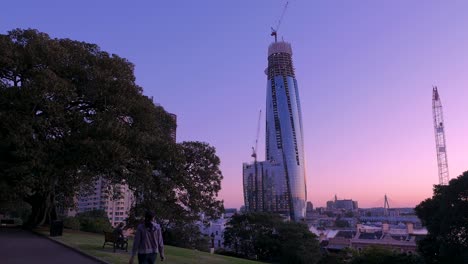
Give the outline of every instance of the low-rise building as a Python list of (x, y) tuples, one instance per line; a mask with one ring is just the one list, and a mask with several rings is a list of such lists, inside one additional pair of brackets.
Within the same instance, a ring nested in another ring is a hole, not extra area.
[(413, 223), (407, 223), (403, 228), (400, 226), (392, 226), (385, 222), (382, 226), (369, 226), (358, 224), (354, 230), (347, 230), (325, 229), (321, 230), (314, 227), (310, 227), (310, 231), (317, 235), (321, 245), (325, 250), (333, 252), (339, 251), (345, 248), (352, 248), (358, 251), (360, 251), (368, 247), (375, 246), (385, 248), (398, 253), (417, 254), (417, 242), (427, 235), (427, 229), (415, 229)]
[(351, 199), (337, 199), (337, 198), (336, 194), (335, 197), (333, 201), (327, 201), (327, 210), (329, 211), (338, 210), (353, 211), (357, 211), (358, 209), (358, 202)]
[(388, 223), (384, 223), (380, 229), (373, 227), (368, 227), (358, 224), (356, 234), (350, 241), (350, 247), (359, 251), (360, 251), (367, 247), (376, 246), (385, 248), (397, 253), (417, 254), (417, 241), (423, 238), (427, 233), (426, 229), (415, 230), (413, 223), (407, 223), (407, 224), (405, 229), (393, 228), (392, 229)]
[(219, 219), (211, 220), (206, 224), (203, 215), (200, 222), (198, 223), (201, 233), (210, 237), (213, 241), (214, 249), (225, 248), (224, 243), (224, 231), (228, 222), (233, 215), (237, 213), (237, 208), (227, 208), (224, 212)]

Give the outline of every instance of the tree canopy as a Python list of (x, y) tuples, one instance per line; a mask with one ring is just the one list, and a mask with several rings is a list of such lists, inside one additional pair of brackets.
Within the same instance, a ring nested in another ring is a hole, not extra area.
[(448, 185), (435, 185), (433, 197), (427, 199), (419, 204), (415, 210), (417, 215), (428, 230), (428, 234), (425, 239), (419, 242), (418, 248), (424, 257), (427, 263), (467, 263), (468, 259), (468, 170), (458, 177), (450, 181)]
[(152, 177), (142, 178), (138, 178), (138, 182), (134, 184), (137, 195), (137, 202), (131, 213), (130, 222), (138, 221), (139, 216), (143, 215), (144, 211), (150, 209), (156, 210), (156, 216), (163, 227), (178, 226), (192, 224), (199, 219), (202, 213), (208, 218), (217, 218), (223, 210), (223, 202), (216, 199), (221, 187), (221, 181), (223, 177), (219, 168), (220, 160), (217, 156), (214, 147), (210, 146), (206, 143), (198, 142), (183, 142), (176, 145), (175, 149), (163, 151), (168, 159), (165, 164), (159, 164), (158, 169), (154, 171)]
[[(156, 210), (164, 211), (167, 207), (196, 212), (203, 210), (215, 215), (223, 203), (216, 200), (222, 177), (218, 167), (219, 161), (213, 148), (198, 142), (176, 144), (170, 136), (175, 124), (170, 115), (160, 106), (155, 106), (152, 100), (142, 94), (143, 89), (136, 84), (133, 64), (117, 55), (102, 51), (97, 45), (66, 39), (50, 38), (47, 34), (31, 29), (15, 29), (0, 37), (0, 200), (23, 199), (33, 207), (29, 223), (32, 227), (56, 216), (54, 208), (59, 201), (62, 206), (71, 205), (76, 193), (91, 186), (100, 176), (111, 183), (126, 183), (143, 198), (163, 201)], [(187, 184), (191, 179), (197, 187), (199, 192)]]
[(264, 213), (235, 214), (228, 223), (224, 235), (225, 241), (225, 245), (232, 249), (236, 254), (251, 258), (257, 258), (260, 260), (284, 263), (317, 263), (320, 258), (319, 245), (315, 235), (310, 232), (305, 224), (301, 223), (286, 221), (280, 216), (276, 214)]

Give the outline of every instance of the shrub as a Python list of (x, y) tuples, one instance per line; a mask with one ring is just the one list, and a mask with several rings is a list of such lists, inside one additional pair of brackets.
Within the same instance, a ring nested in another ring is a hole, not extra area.
[(80, 228), (80, 220), (75, 217), (68, 217), (63, 220), (64, 229), (65, 228), (66, 228), (74, 230), (79, 230)]
[(216, 249), (215, 252), (217, 254), (227, 256), (241, 258), (245, 258), (245, 256), (241, 254), (238, 254), (232, 251), (224, 250), (226, 249), (218, 248), (220, 249)]
[(210, 238), (211, 237), (201, 234), (200, 230), (198, 226), (192, 223), (179, 223), (171, 226), (165, 229), (163, 233), (164, 240), (165, 244), (180, 247), (192, 249), (196, 249), (200, 251), (209, 252)]
[(106, 214), (105, 211), (101, 210), (96, 210), (87, 212), (77, 214), (75, 218), (79, 220), (80, 225), (80, 229), (81, 231), (97, 233), (101, 233), (104, 231), (108, 232), (112, 231), (112, 227)]

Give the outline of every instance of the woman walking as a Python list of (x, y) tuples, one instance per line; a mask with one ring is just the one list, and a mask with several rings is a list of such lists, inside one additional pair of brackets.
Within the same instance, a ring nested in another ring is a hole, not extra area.
[(138, 225), (135, 237), (132, 251), (132, 255), (129, 262), (131, 264), (133, 264), (134, 256), (138, 253), (138, 264), (153, 264), (156, 262), (158, 251), (162, 262), (164, 259), (164, 247), (161, 229), (159, 225), (153, 221), (155, 215), (151, 212), (147, 211), (145, 214), (145, 218), (144, 223)]

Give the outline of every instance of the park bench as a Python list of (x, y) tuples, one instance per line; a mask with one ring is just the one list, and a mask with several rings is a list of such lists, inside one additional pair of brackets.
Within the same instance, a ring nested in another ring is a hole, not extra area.
[[(104, 232), (105, 240), (103, 247), (104, 248), (106, 244), (109, 244), (113, 246), (113, 251), (115, 252), (117, 248), (120, 249), (125, 250), (127, 253), (128, 249), (128, 242), (127, 238), (123, 238), (123, 239), (119, 244), (119, 239), (117, 235), (112, 232)], [(120, 243), (120, 247), (119, 245)]]
[(15, 226), (15, 222), (14, 219), (1, 219), (0, 222), (0, 226), (5, 227), (10, 227)]

